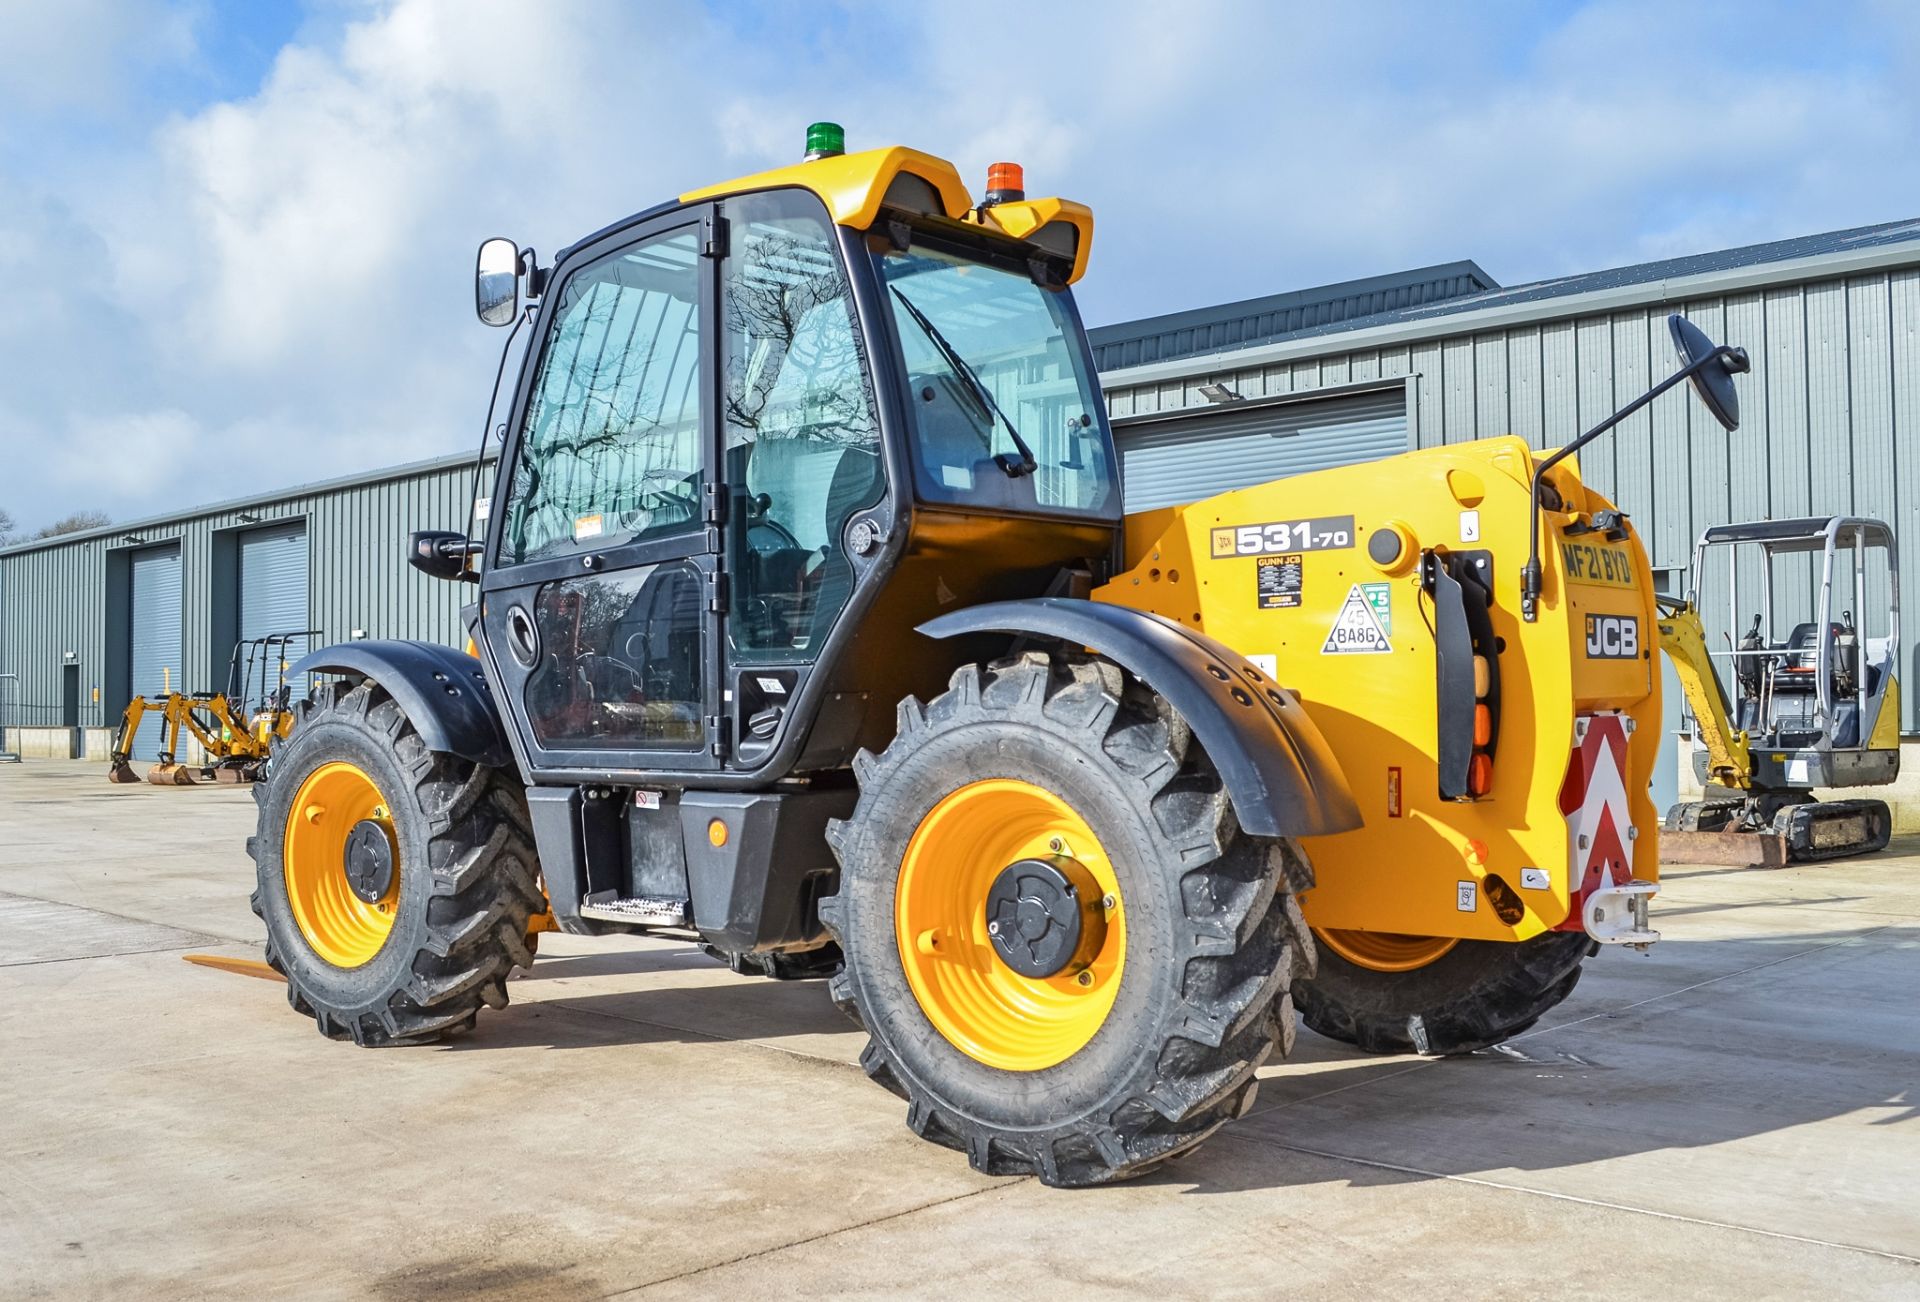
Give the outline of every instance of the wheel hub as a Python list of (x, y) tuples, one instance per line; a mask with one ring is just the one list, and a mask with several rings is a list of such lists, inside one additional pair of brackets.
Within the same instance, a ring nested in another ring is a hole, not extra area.
[(1099, 888), (1091, 872), (1073, 859), (1058, 857), (1021, 859), (1001, 870), (990, 886), (985, 907), (988, 935), (1000, 960), (1020, 975), (1042, 979), (1052, 977), (1088, 960), (1100, 948), (1105, 928), (1101, 915)]
[(356, 897), (365, 903), (376, 904), (386, 897), (393, 883), (394, 860), (392, 844), (386, 829), (379, 821), (369, 818), (358, 822), (348, 831), (343, 852), (343, 866), (350, 887)]

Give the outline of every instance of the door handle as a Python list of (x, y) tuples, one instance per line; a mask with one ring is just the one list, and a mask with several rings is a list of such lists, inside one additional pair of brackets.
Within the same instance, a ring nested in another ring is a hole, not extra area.
[(524, 668), (531, 669), (538, 659), (539, 645), (538, 631), (525, 608), (516, 604), (509, 609), (506, 620), (509, 649), (516, 661)]

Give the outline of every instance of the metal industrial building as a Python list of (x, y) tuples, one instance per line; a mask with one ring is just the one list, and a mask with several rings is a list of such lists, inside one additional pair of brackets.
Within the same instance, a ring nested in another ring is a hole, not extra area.
[[(315, 642), (365, 637), (456, 638), (460, 586), (427, 580), (406, 566), (403, 541), (417, 527), (463, 527), (475, 486), (472, 455), (440, 458), (25, 544), (0, 551), (0, 671), (18, 676), (5, 704), (11, 737), (27, 755), (106, 757), (110, 730), (133, 694), (225, 688), (231, 650), (239, 639), (307, 629), (319, 630)], [(156, 729), (141, 734), (141, 758), (151, 758), (159, 742)]]
[[(1470, 261), (1098, 328), (1091, 334), (1124, 464), (1130, 509), (1184, 501), (1281, 475), (1512, 431), (1542, 448), (1564, 442), (1637, 395), (1672, 369), (1665, 315), (1682, 310), (1713, 336), (1749, 349), (1754, 371), (1742, 380), (1745, 423), (1729, 436), (1675, 390), (1582, 455), (1585, 477), (1635, 518), (1670, 591), (1681, 587), (1695, 536), (1707, 523), (1836, 512), (1879, 516), (1909, 539), (1920, 533), (1920, 221), (1888, 224), (1503, 288)], [(104, 729), (134, 690), (218, 683), (235, 637), (294, 615), (305, 590), (305, 624), (332, 640), (361, 636), (454, 637), (459, 590), (408, 571), (401, 544), (412, 527), (458, 527), (466, 518), (472, 458), (456, 456), (0, 551), (0, 671), (18, 674), (22, 722), (48, 728)], [(105, 747), (104, 732), (29, 736), (32, 745)], [(1920, 692), (1905, 693), (1903, 731), (1920, 733)]]

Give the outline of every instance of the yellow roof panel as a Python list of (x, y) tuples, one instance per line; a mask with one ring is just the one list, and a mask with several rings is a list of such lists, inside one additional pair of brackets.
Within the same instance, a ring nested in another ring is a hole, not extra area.
[(1059, 223), (1071, 228), (1072, 268), (1067, 280), (1077, 281), (1086, 268), (1092, 237), (1092, 214), (1086, 207), (1068, 200), (1049, 198), (1003, 203), (972, 218), (973, 202), (955, 167), (945, 160), (900, 145), (807, 161), (746, 176), (681, 194), (679, 202), (691, 203), (755, 191), (791, 187), (809, 190), (822, 200), (835, 223), (864, 231), (873, 225), (890, 185), (903, 172), (925, 181), (934, 189), (948, 219), (970, 221), (989, 231), (1026, 242), (1044, 228)]
[(823, 201), (836, 223), (862, 230), (873, 224), (889, 185), (903, 171), (927, 181), (938, 194), (949, 218), (960, 219), (973, 203), (956, 169), (945, 160), (905, 147), (895, 146), (813, 160), (770, 170), (685, 193), (679, 199), (687, 203), (765, 189), (795, 187), (810, 190)]

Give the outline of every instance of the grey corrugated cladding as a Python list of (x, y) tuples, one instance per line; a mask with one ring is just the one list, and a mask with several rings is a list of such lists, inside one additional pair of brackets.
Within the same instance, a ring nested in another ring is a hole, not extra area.
[(1385, 388), (1297, 403), (1229, 402), (1173, 418), (1115, 422), (1115, 434), (1123, 466), (1126, 508), (1130, 513), (1183, 503), (1301, 473), (1394, 455), (1408, 448), (1405, 386), (1395, 383)]
[[(1685, 567), (1696, 535), (1709, 524), (1813, 514), (1855, 514), (1885, 519), (1904, 540), (1920, 539), (1920, 220), (1885, 224), (1491, 292), (1253, 349), (1102, 376), (1113, 418), (1208, 406), (1200, 386), (1216, 381), (1251, 399), (1391, 376), (1408, 376), (1413, 442), (1424, 447), (1514, 432), (1538, 448), (1560, 446), (1664, 377), (1675, 365), (1665, 317), (1682, 311), (1713, 338), (1748, 348), (1754, 370), (1739, 379), (1743, 426), (1728, 435), (1682, 387), (1671, 391), (1581, 454), (1586, 479), (1634, 517), (1658, 567)], [(1909, 617), (1904, 681), (1920, 684), (1920, 646)], [(1920, 690), (1903, 693), (1904, 729), (1920, 730)], [(1785, 589), (1775, 595), (1781, 607), (1801, 593)]]
[(59, 677), (64, 651), (74, 651), (82, 668), (82, 725), (99, 726), (116, 723), (127, 685), (110, 674), (128, 639), (127, 557), (142, 546), (178, 541), (182, 550), (182, 661), (178, 675), (189, 689), (223, 688), (232, 636), (237, 634), (238, 571), (235, 556), (241, 531), (260, 525), (305, 521), (310, 563), (309, 626), (323, 630), (322, 642), (354, 636), (424, 638), (451, 643), (459, 640), (458, 607), (473, 597), (471, 586), (427, 578), (405, 564), (406, 537), (412, 529), (465, 527), (473, 488), (473, 457), (446, 457), (249, 497), (0, 550), (0, 672), (18, 673), (22, 724), (58, 724)]
[(1338, 329), (1343, 323), (1397, 310), (1438, 303), (1497, 287), (1497, 283), (1472, 261), (1462, 261), (1093, 328), (1088, 332), (1097, 368), (1103, 371), (1252, 345), (1322, 328)]

